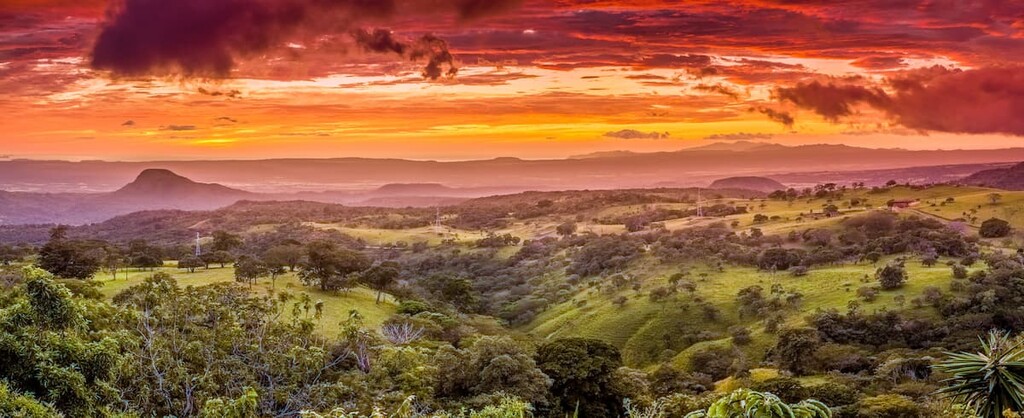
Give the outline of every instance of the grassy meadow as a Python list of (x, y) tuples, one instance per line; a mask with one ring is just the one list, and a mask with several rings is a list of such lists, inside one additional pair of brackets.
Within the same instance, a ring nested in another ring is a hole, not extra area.
[[(376, 293), (368, 288), (358, 287), (346, 292), (324, 292), (314, 287), (304, 286), (300, 281), (297, 274), (290, 272), (278, 277), (273, 284), (269, 278), (260, 279), (251, 289), (253, 293), (262, 294), (269, 292), (288, 292), (297, 297), (307, 293), (314, 302), (324, 301), (322, 317), (318, 323), (318, 329), (326, 336), (335, 336), (340, 330), (339, 324), (347, 319), (351, 310), (357, 310), (363, 318), (365, 325), (370, 328), (379, 328), (382, 323), (395, 313), (396, 305), (391, 297), (385, 295), (380, 304), (376, 304)], [(100, 272), (95, 279), (103, 284), (99, 290), (108, 300), (121, 291), (139, 283), (158, 272), (164, 272), (172, 275), (178, 282), (180, 287), (193, 286), (202, 286), (217, 283), (235, 281), (233, 268), (230, 264), (223, 268), (213, 265), (208, 269), (201, 268), (192, 273), (176, 268), (174, 262), (167, 262), (164, 267), (145, 271), (133, 269), (119, 271), (115, 280), (108, 272)]]
[[(787, 325), (801, 325), (805, 317), (820, 309), (847, 310), (851, 301), (856, 301), (863, 312), (902, 308), (914, 309), (911, 303), (927, 286), (935, 286), (946, 292), (952, 279), (951, 269), (942, 262), (934, 267), (924, 267), (916, 260), (907, 261), (908, 281), (901, 289), (882, 291), (873, 302), (862, 301), (856, 294), (857, 288), (876, 285), (873, 272), (887, 260), (883, 260), (876, 264), (864, 263), (813, 269), (804, 277), (794, 277), (787, 273), (772, 274), (748, 267), (728, 267), (721, 272), (705, 268), (694, 268), (690, 279), (698, 286), (694, 293), (682, 291), (664, 300), (653, 301), (650, 296), (651, 290), (668, 285), (668, 277), (677, 270), (665, 270), (643, 281), (639, 291), (626, 287), (614, 290), (606, 286), (585, 291), (571, 301), (557, 305), (542, 313), (523, 330), (541, 338), (584, 337), (604, 340), (620, 348), (628, 364), (643, 366), (659, 360), (669, 360), (678, 365), (684, 365), (690, 353), (710, 345), (729, 343), (728, 327), (736, 325), (746, 326), (752, 331), (753, 341), (746, 348), (754, 358), (762, 357), (765, 350), (775, 344), (774, 335), (765, 332), (759, 320), (739, 317), (736, 296), (741, 289), (754, 285), (761, 286), (767, 296), (774, 285), (781, 285), (786, 291), (803, 294), (802, 301), (797, 308), (784, 311)], [(718, 333), (718, 338), (700, 342), (679, 353), (663, 352), (667, 348), (666, 336), (698, 329), (711, 329)], [(720, 309), (719, 319), (710, 321), (704, 317), (700, 307), (702, 301)], [(931, 307), (915, 309), (920, 315), (935, 315)], [(618, 297), (626, 297), (626, 304), (614, 303)], [(902, 305), (897, 301), (901, 295), (904, 301)]]

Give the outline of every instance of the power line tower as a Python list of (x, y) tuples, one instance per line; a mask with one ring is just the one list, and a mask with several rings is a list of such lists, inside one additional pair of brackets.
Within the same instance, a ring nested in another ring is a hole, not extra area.
[(697, 187), (697, 198), (696, 202), (697, 206), (697, 212), (696, 210), (697, 217), (703, 217), (703, 211), (701, 197), (701, 188)]
[(195, 247), (195, 256), (197, 257), (201, 256), (200, 234), (197, 230), (196, 234)]
[(435, 232), (438, 236), (443, 234), (442, 229), (441, 215), (440, 214), (439, 208), (436, 208), (436, 212), (434, 224), (434, 228)]

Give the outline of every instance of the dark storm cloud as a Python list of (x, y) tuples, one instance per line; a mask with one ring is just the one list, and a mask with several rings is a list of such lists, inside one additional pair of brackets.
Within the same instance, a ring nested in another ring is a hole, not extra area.
[[(292, 38), (344, 33), (365, 22), (379, 22), (444, 13), (452, 14), (463, 20), (506, 9), (518, 2), (513, 0), (495, 1), (471, 0), (336, 0), (332, 1), (312, 0), (125, 0), (111, 11), (112, 17), (104, 26), (93, 48), (91, 65), (96, 69), (107, 70), (118, 76), (169, 74), (191, 77), (228, 77), (238, 60), (270, 52)], [(441, 67), (451, 64), (453, 59), (444, 40), (428, 35), (415, 41), (415, 47), (405, 54), (410, 59), (428, 61), (424, 73), (428, 78), (437, 78), (443, 73), (453, 73), (452, 67), (445, 72)]]
[(952, 70), (939, 67), (907, 73), (887, 80), (890, 92), (875, 86), (816, 82), (798, 84), (793, 87), (779, 89), (777, 93), (779, 99), (812, 111), (833, 122), (852, 114), (856, 105), (864, 105), (883, 111), (896, 123), (908, 129), (961, 133), (996, 133), (1024, 135), (1024, 118), (1019, 117), (1024, 106), (1024, 68), (1017, 66), (1007, 66), (962, 70)]
[(870, 88), (857, 85), (843, 85), (831, 83), (826, 84), (818, 81), (807, 83), (802, 83), (792, 88), (779, 88), (777, 93), (780, 100), (791, 102), (802, 108), (811, 109), (829, 121), (836, 122), (841, 117), (850, 116), (853, 112), (853, 106), (859, 103), (867, 103), (873, 107), (882, 108), (888, 107), (889, 97), (879, 88)]
[(351, 32), (356, 43), (363, 47), (365, 51), (380, 53), (394, 53), (413, 61), (426, 60), (427, 64), (423, 71), (424, 78), (437, 79), (443, 76), (454, 76), (457, 72), (454, 61), (454, 56), (450, 53), (447, 42), (433, 35), (425, 35), (411, 42), (403, 42), (394, 37), (391, 31), (384, 29), (375, 29), (371, 31), (361, 29), (357, 29)]

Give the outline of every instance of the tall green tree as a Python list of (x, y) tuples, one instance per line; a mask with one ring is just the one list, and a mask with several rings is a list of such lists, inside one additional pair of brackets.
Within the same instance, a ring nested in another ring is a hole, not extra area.
[[(36, 267), (27, 267), (23, 270), (24, 286), (8, 298), (0, 313), (0, 376), (5, 383), (0, 386), (0, 398), (19, 394), (15, 400), (29, 416), (40, 408), (31, 405), (31, 401), (19, 396), (24, 394), (46, 403), (65, 416), (80, 417), (95, 417), (108, 416), (116, 406), (119, 396), (112, 383), (117, 365), (126, 346), (130, 345), (130, 339), (107, 327), (113, 323), (109, 310), (95, 302), (74, 299), (68, 289), (55, 281), (53, 275)], [(0, 399), (0, 412), (6, 413), (12, 406)]]
[[(116, 385), (124, 402), (141, 416), (297, 416), (303, 410), (317, 410), (350, 399), (359, 394), (340, 382), (346, 376), (362, 377), (365, 373), (355, 369), (355, 345), (350, 346), (343, 340), (328, 340), (315, 333), (315, 318), (301, 313), (313, 309), (313, 302), (306, 298), (296, 300), (285, 294), (257, 296), (238, 283), (223, 283), (202, 287), (181, 287), (168, 274), (158, 273), (114, 297), (114, 304), (134, 314), (125, 316), (125, 328), (138, 342), (128, 347), (128, 355), (121, 364)], [(363, 386), (364, 381), (348, 382)]]
[(50, 240), (40, 249), (37, 263), (39, 267), (59, 277), (73, 279), (90, 279), (100, 269), (101, 261), (97, 252), (85, 242), (67, 239), (67, 227), (59, 226), (52, 229)]
[(325, 241), (316, 241), (307, 245), (306, 261), (302, 265), (299, 275), (301, 281), (306, 285), (317, 286), (324, 291), (336, 291), (351, 287), (355, 284), (353, 279), (350, 275), (363, 271), (370, 267), (371, 262), (365, 255), (360, 252), (342, 248), (338, 248), (335, 244)]
[(780, 367), (797, 375), (802, 375), (807, 374), (811, 371), (809, 362), (806, 360), (811, 358), (821, 344), (820, 338), (817, 330), (809, 328), (796, 328), (792, 329), (785, 329), (779, 335), (778, 341), (773, 351), (774, 356)]
[(619, 393), (613, 382), (614, 371), (623, 365), (618, 349), (602, 341), (582, 338), (569, 338), (551, 341), (539, 347), (537, 354), (537, 364), (543, 373), (552, 379), (551, 393), (554, 398), (552, 415), (571, 414), (578, 410), (581, 417), (608, 418), (621, 416), (625, 412), (623, 406), (623, 395)]
[(212, 252), (221, 251), (229, 252), (237, 248), (242, 246), (242, 241), (239, 236), (222, 230), (218, 230), (213, 232), (212, 236), (213, 238), (211, 245)]
[(361, 274), (361, 278), (362, 282), (377, 292), (376, 303), (379, 304), (383, 293), (395, 284), (400, 274), (400, 266), (394, 262), (385, 262), (378, 265), (373, 266)]
[(303, 249), (300, 245), (285, 244), (272, 247), (263, 254), (262, 258), (268, 265), (286, 267), (291, 271), (295, 271), (300, 264), (304, 254)]
[(240, 256), (234, 266), (234, 273), (236, 281), (247, 284), (251, 287), (260, 278), (270, 276), (270, 269), (260, 260), (250, 256)]

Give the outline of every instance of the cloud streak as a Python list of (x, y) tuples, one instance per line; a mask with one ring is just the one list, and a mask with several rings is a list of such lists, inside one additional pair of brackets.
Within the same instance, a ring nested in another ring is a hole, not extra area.
[(633, 129), (624, 129), (624, 130), (608, 132), (603, 135), (603, 137), (621, 139), (668, 139), (671, 135), (667, 132), (645, 132)]

